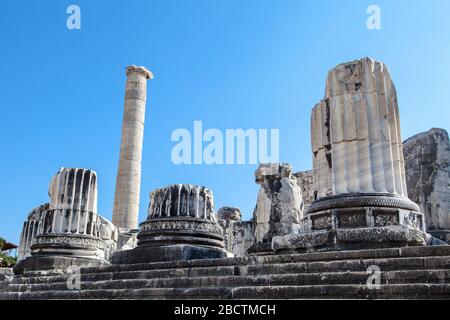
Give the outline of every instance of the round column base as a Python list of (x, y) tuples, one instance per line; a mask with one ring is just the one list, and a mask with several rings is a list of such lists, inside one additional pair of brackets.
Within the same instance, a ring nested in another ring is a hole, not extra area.
[(405, 197), (389, 194), (344, 194), (336, 196), (322, 198), (314, 202), (307, 210), (307, 215), (301, 220), (301, 233), (282, 236), (277, 236), (272, 239), (272, 248), (277, 253), (349, 250), (426, 245), (426, 235), (423, 215), (417, 205)]
[(399, 226), (378, 227), (370, 228), (336, 229), (319, 231), (308, 233), (274, 237), (272, 243), (274, 251), (278, 254), (299, 253), (333, 251), (340, 251), (387, 248), (415, 246), (422, 246), (426, 245), (426, 234), (415, 228), (397, 225)]

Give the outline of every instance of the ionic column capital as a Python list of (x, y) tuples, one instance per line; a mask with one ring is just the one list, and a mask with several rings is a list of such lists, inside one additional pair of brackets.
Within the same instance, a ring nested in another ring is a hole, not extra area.
[(141, 75), (148, 79), (152, 80), (153, 78), (153, 73), (146, 68), (142, 66), (131, 65), (126, 68), (126, 75), (128, 76), (133, 73), (136, 73)]

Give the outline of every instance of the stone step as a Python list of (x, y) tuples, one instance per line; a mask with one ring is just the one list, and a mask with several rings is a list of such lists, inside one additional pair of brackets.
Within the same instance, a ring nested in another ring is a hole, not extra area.
[[(108, 289), (128, 289), (185, 287), (189, 288), (202, 287), (200, 288), (214, 287), (218, 288), (225, 287), (256, 286), (276, 286), (289, 285), (298, 286), (302, 285), (361, 284), (366, 284), (369, 276), (366, 272), (337, 272), (333, 273), (293, 274), (269, 275), (241, 276), (221, 276), (166, 278), (144, 279), (140, 278), (132, 279), (99, 281), (93, 282), (81, 282), (81, 290)], [(394, 271), (381, 273), (381, 284), (429, 283), (450, 283), (450, 270), (409, 270), (407, 271)], [(55, 282), (57, 283), (35, 284), (11, 284), (8, 289), (9, 292), (44, 291), (60, 291), (69, 290), (66, 282)]]
[(334, 285), (312, 286), (283, 286), (261, 287), (241, 287), (233, 289), (233, 299), (293, 299), (297, 298), (302, 299), (449, 299), (450, 295), (450, 284), (392, 284), (388, 285), (381, 285), (380, 289), (370, 289), (365, 285)]
[(300, 286), (262, 286), (227, 288), (163, 288), (121, 289), (75, 290), (67, 291), (47, 291), (16, 293), (0, 293), (0, 299), (34, 299), (152, 299), (249, 299), (404, 299), (408, 298), (433, 299), (448, 299), (450, 295), (450, 284), (391, 284), (387, 285), (381, 285), (379, 289), (370, 289), (365, 285), (338, 285)]
[(231, 289), (227, 288), (146, 288), (144, 289), (111, 289), (107, 290), (103, 289), (87, 290), (46, 291), (14, 293), (0, 293), (0, 299), (9, 300), (13, 300), (68, 299), (231, 299)]
[[(174, 278), (181, 277), (219, 276), (227, 275), (231, 276), (236, 274), (236, 267), (232, 266), (226, 266), (224, 267), (201, 267), (189, 269), (187, 268), (175, 269), (151, 270), (116, 272), (80, 273), (81, 282), (107, 281), (105, 280), (126, 279), (131, 276), (133, 279)], [(21, 277), (16, 277), (12, 280), (11, 284), (30, 284), (66, 282), (70, 274), (65, 275), (49, 276)]]
[[(110, 272), (104, 272), (100, 269), (97, 273), (83, 273), (92, 270), (88, 269), (82, 270), (81, 279), (82, 283), (97, 281), (137, 279), (177, 278), (190, 277), (231, 276), (260, 275), (294, 274), (342, 272), (353, 271), (365, 272), (371, 266), (378, 266), (382, 272), (386, 271), (405, 270), (419, 270), (450, 269), (450, 256), (444, 256), (434, 257), (425, 257), (389, 258), (359, 260), (345, 260), (318, 262), (300, 262), (247, 265), (227, 266), (218, 266), (154, 270), (145, 270)], [(10, 284), (25, 284), (66, 283), (70, 274), (65, 275), (24, 277), (15, 277)]]
[[(82, 290), (68, 290), (67, 285), (68, 274), (31, 272), (21, 277), (14, 277), (7, 287), (0, 291), (0, 299), (138, 299), (183, 299), (274, 298), (395, 298), (449, 298), (450, 246), (441, 247), (418, 247), (304, 254), (290, 254), (259, 257), (253, 256), (223, 259), (180, 261), (127, 265), (116, 265), (94, 268), (84, 268), (80, 270)], [(369, 290), (366, 284), (369, 275), (365, 271), (371, 266), (380, 267), (382, 288), (378, 290)]]
[[(290, 263), (295, 262), (330, 261), (355, 260), (384, 258), (417, 257), (440, 256), (450, 256), (450, 246), (427, 246), (423, 247), (388, 248), (382, 249), (360, 250), (306, 253), (265, 256), (249, 256), (238, 258), (206, 259), (198, 260), (178, 261), (122, 265), (113, 265), (99, 268), (95, 267), (86, 268), (82, 269), (82, 273), (115, 272), (146, 270), (155, 270), (188, 268), (209, 267), (234, 266), (256, 264)], [(28, 275), (32, 276), (33, 272)]]
[(378, 266), (381, 271), (408, 270), (448, 269), (450, 269), (450, 256), (424, 257), (393, 258), (388, 258), (360, 260), (337, 261), (288, 263), (281, 263), (258, 265), (241, 266), (239, 269), (241, 275), (251, 274), (255, 275), (260, 274), (274, 274), (297, 273), (309, 273), (332, 272), (359, 271), (365, 271), (371, 266)]

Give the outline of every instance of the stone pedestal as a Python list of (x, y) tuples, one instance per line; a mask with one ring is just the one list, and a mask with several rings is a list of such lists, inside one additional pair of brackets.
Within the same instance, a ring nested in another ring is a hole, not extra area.
[(297, 183), (297, 179), (292, 174), (292, 167), (288, 164), (261, 164), (255, 173), (255, 181), (262, 186), (259, 191), (253, 219), (254, 223), (254, 239), (255, 243), (248, 249), (248, 254), (261, 255), (273, 254), (272, 243), (272, 238), (298, 232), (302, 215), (302, 197), (301, 190)]
[(222, 229), (218, 224), (214, 215), (213, 194), (205, 187), (179, 184), (156, 190), (151, 193), (151, 198), (147, 220), (140, 224), (140, 231), (138, 235), (138, 246), (134, 249), (115, 252), (111, 259), (112, 263), (121, 264), (127, 264), (151, 262), (216, 258), (226, 257), (227, 253), (224, 249)]
[(309, 207), (303, 220), (300, 234), (276, 238), (273, 247), (280, 252), (291, 249), (302, 251), (335, 250), (363, 248), (418, 245), (425, 245), (425, 225), (422, 213), (417, 205), (407, 198), (407, 194), (399, 115), (396, 91), (386, 66), (369, 58), (363, 59), (340, 65), (330, 71), (328, 78), (325, 99), (313, 108), (311, 120), (311, 130), (314, 172), (314, 186), (317, 199)]
[(107, 257), (109, 253), (115, 249), (115, 243), (117, 232), (115, 227), (111, 223), (97, 215), (97, 174), (91, 170), (75, 168), (61, 168), (51, 181), (49, 193), (51, 199), (50, 203), (40, 207), (32, 212), (24, 226), (21, 239), (21, 259), (14, 268), (14, 273), (22, 273), (27, 271), (46, 270), (63, 270), (75, 266), (98, 266), (108, 264)]

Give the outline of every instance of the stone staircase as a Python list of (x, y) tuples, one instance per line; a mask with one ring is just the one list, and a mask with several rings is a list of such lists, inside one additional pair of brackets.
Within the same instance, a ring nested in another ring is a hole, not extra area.
[[(239, 258), (181, 261), (125, 265), (115, 265), (99, 268), (85, 268), (80, 270), (81, 290), (70, 290), (67, 284), (68, 274), (30, 272), (24, 276), (16, 276), (4, 288), (0, 289), (0, 299), (205, 299), (450, 299), (450, 246), (429, 246), (351, 251), (293, 254)], [(367, 269), (371, 266), (378, 266), (381, 271), (381, 288), (371, 290), (367, 285), (368, 274)]]

